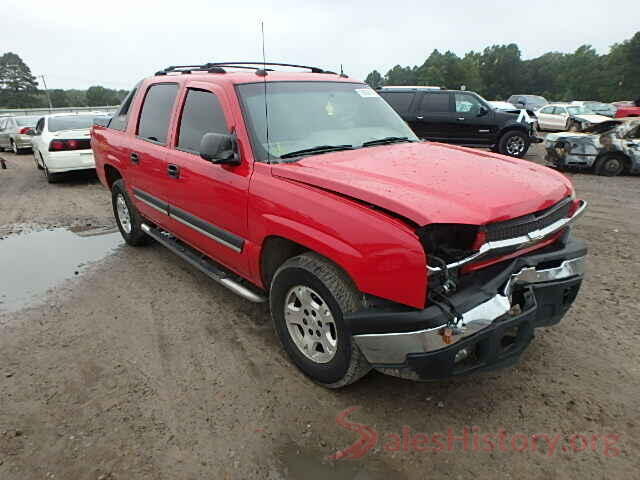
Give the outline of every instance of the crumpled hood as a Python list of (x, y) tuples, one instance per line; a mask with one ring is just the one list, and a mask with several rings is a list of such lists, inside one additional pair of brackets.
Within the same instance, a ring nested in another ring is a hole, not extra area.
[(571, 194), (572, 188), (568, 179), (559, 173), (531, 162), (466, 148), (443, 144), (422, 142), (365, 148), (306, 157), (297, 162), (272, 165), (272, 175), (338, 193), (385, 209), (421, 225), (432, 223), (459, 223), (479, 225), (520, 216), (546, 208)]
[(595, 124), (598, 123), (611, 120), (611, 119), (612, 118), (601, 115), (593, 114), (582, 114), (578, 115), (575, 115), (575, 118)]

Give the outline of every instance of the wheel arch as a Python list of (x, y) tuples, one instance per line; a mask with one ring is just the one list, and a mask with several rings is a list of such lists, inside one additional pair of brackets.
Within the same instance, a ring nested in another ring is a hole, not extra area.
[(104, 170), (105, 180), (108, 188), (111, 189), (115, 181), (123, 178), (122, 174), (117, 168), (110, 164), (104, 164)]
[(609, 156), (617, 157), (621, 159), (624, 165), (623, 173), (629, 173), (632, 167), (632, 159), (622, 151), (604, 151), (597, 155), (593, 164), (597, 169), (598, 162), (602, 159)]

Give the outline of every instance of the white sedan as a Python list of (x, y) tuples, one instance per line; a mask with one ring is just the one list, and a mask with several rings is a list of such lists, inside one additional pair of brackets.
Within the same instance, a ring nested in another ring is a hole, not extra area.
[(69, 171), (95, 169), (94, 159), (90, 144), (90, 130), (95, 118), (105, 116), (104, 112), (81, 112), (79, 113), (61, 113), (47, 115), (39, 119), (33, 132), (32, 144), (35, 163), (37, 168), (43, 170), (49, 183), (57, 182), (60, 173)]
[(596, 114), (587, 107), (583, 106), (557, 103), (546, 105), (535, 112), (537, 119), (539, 130), (579, 131), (598, 123), (611, 120), (612, 118)]

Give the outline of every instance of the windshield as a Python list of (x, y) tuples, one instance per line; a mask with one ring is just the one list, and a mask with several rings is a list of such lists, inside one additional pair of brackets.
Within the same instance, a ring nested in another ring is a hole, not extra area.
[(23, 127), (34, 127), (39, 117), (15, 117), (15, 120), (18, 126)]
[(568, 112), (572, 115), (593, 114), (595, 113), (589, 108), (581, 106), (568, 106), (567, 108)]
[(97, 115), (80, 115), (58, 116), (49, 118), (48, 129), (51, 132), (55, 132), (63, 130), (82, 129), (87, 129), (91, 127), (96, 116)]
[[(324, 151), (332, 151), (329, 146), (361, 148), (368, 141), (385, 139), (389, 141), (404, 139), (417, 142), (415, 134), (390, 106), (373, 90), (366, 85), (358, 83), (330, 82), (270, 82), (266, 84), (267, 100), (265, 109), (265, 83), (242, 84), (238, 87), (257, 160), (268, 161), (291, 157), (290, 153), (322, 146)], [(266, 115), (268, 119), (268, 145), (267, 140)]]

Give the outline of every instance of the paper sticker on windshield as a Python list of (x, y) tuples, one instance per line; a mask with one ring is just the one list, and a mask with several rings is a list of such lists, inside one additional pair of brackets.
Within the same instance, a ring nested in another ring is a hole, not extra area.
[(367, 88), (362, 88), (360, 89), (355, 89), (355, 90), (361, 97), (366, 98), (374, 98), (379, 96), (373, 89)]

